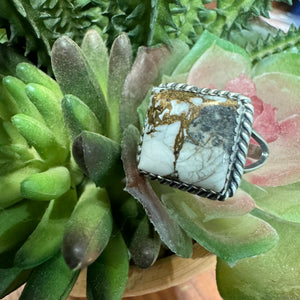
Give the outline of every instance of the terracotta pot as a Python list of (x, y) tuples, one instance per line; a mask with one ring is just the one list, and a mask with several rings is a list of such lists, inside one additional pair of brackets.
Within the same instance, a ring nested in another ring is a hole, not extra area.
[[(169, 256), (158, 260), (154, 265), (147, 269), (143, 269), (133, 266), (130, 267), (127, 287), (124, 295), (125, 297), (138, 296), (156, 292), (185, 282), (194, 277), (199, 275), (215, 265), (215, 255), (212, 254), (199, 245), (195, 243), (192, 258), (188, 259), (184, 259), (175, 255)], [(86, 298), (86, 270), (83, 270), (80, 275), (70, 295), (70, 299), (79, 298)]]

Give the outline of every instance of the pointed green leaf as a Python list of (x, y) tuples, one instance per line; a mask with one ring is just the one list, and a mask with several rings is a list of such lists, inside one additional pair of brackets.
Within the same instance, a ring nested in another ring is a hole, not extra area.
[(90, 29), (85, 35), (82, 42), (81, 48), (91, 68), (95, 74), (98, 81), (105, 96), (107, 98), (107, 91), (108, 69), (108, 56), (107, 49), (104, 42), (98, 32), (94, 29)]
[(273, 226), (279, 234), (279, 240), (278, 245), (266, 253), (241, 260), (232, 268), (220, 259), (218, 259), (217, 268), (217, 280), (219, 292), (224, 300), (253, 300), (270, 299), (274, 300), (291, 299), (299, 299), (300, 293), (299, 281), (300, 275), (300, 256), (299, 252), (300, 244), (300, 224), (282, 220), (276, 217), (270, 215), (260, 210), (256, 209), (253, 213), (255, 216), (264, 220)]
[(106, 248), (97, 260), (93, 264), (88, 267), (87, 278), (87, 300), (94, 300), (103, 299), (110, 300), (116, 300), (121, 299), (126, 287), (128, 277), (129, 263), (128, 250), (120, 232), (114, 232)]
[(188, 193), (180, 194), (180, 197), (176, 197), (174, 193), (162, 195), (162, 200), (171, 216), (178, 222), (186, 232), (202, 246), (228, 262), (228, 263), (233, 264), (240, 259), (258, 254), (263, 253), (275, 246), (278, 241), (278, 237), (276, 231), (267, 223), (249, 214), (241, 216), (214, 219), (205, 222), (205, 215), (200, 209), (195, 200)]
[(122, 166), (120, 158), (120, 146), (119, 144), (100, 134), (84, 131), (76, 138), (73, 144), (73, 155), (76, 162), (84, 173), (88, 175), (96, 184), (96, 185), (101, 187), (110, 186), (115, 182), (121, 179), (123, 175)]
[(74, 190), (70, 190), (58, 199), (51, 201), (40, 222), (36, 228), (25, 242), (20, 248), (16, 254), (15, 259), (15, 266), (24, 269), (32, 268), (42, 263), (47, 260), (59, 250), (62, 244), (63, 236), (65, 225), (69, 218), (72, 212), (77, 200), (76, 192)]
[(176, 254), (183, 257), (190, 257), (192, 253), (192, 242), (178, 224), (174, 222), (157, 196), (149, 183), (139, 172), (137, 168), (137, 162), (136, 157), (138, 144), (140, 139), (140, 135), (138, 129), (130, 124), (124, 133), (122, 144), (122, 159), (126, 177), (126, 188), (125, 190), (141, 203), (147, 214), (163, 242)]
[(108, 243), (111, 233), (113, 223), (108, 195), (105, 189), (98, 188), (92, 183), (88, 183), (81, 195), (77, 204), (66, 226), (64, 234), (62, 251), (66, 262), (71, 269), (76, 269), (83, 268), (89, 265), (98, 258)]
[(79, 46), (69, 38), (65, 36), (63, 36), (54, 43), (52, 50), (52, 66), (57, 81), (64, 95), (69, 94), (75, 95), (83, 101), (95, 114), (103, 128), (106, 128), (106, 123), (107, 111), (105, 99), (97, 80), (96, 76), (90, 68)]
[(69, 269), (64, 260), (60, 251), (54, 256), (54, 257), (47, 261), (43, 264), (33, 270), (21, 295), (19, 299), (24, 300), (40, 299), (55, 300), (59, 299), (62, 300), (67, 298), (79, 274), (79, 271), (73, 271)]
[(75, 96), (71, 95), (65, 95), (62, 101), (62, 109), (66, 125), (73, 140), (83, 131), (85, 130), (99, 133), (103, 133), (103, 129), (102, 129), (101, 125), (95, 115), (87, 105)]

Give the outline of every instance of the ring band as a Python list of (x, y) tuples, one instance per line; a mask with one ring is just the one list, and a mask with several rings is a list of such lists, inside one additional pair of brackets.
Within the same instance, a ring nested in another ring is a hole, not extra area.
[[(268, 146), (261, 136), (252, 129), (253, 117), (254, 110), (250, 99), (240, 94), (215, 89), (203, 88), (177, 83), (165, 83), (153, 88), (140, 145), (138, 151), (138, 168), (141, 173), (166, 184), (213, 200), (223, 200), (234, 195), (240, 183), (243, 173), (255, 170), (264, 164), (268, 155)], [(245, 167), (247, 153), (254, 147), (249, 148), (250, 136), (256, 141), (260, 148), (260, 156), (257, 161), (250, 165)]]

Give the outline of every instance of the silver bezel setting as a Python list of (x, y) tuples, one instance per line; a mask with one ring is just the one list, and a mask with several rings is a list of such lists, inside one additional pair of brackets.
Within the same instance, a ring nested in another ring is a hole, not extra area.
[[(235, 134), (230, 161), (227, 173), (224, 187), (221, 192), (217, 192), (203, 188), (190, 184), (172, 179), (149, 172), (143, 170), (139, 170), (140, 173), (147, 176), (152, 180), (157, 180), (163, 184), (167, 184), (172, 187), (214, 200), (219, 200), (221, 201), (233, 196), (239, 186), (244, 170), (252, 129), (254, 109), (249, 98), (237, 93), (215, 89), (204, 88), (200, 88), (186, 84), (174, 83), (163, 83), (157, 88), (187, 92), (191, 92), (198, 96), (210, 96), (223, 97), (232, 100), (237, 101), (239, 107), (237, 111), (238, 115), (237, 121), (237, 125), (235, 128)], [(141, 147), (143, 140), (143, 136), (142, 134), (138, 150), (137, 157), (138, 163), (140, 160)]]

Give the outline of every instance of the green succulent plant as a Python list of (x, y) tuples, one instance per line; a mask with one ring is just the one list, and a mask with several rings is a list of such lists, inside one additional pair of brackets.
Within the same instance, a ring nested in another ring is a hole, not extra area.
[[(233, 55), (241, 55), (252, 66), (267, 56), (282, 51), (299, 53), (299, 31), (293, 27), (286, 34), (260, 23), (265, 38), (251, 30), (253, 16), (267, 15), (271, 1), (218, 1), (216, 10), (207, 9), (204, 4), (211, 1), (70, 1), (4, 1), (0, 15), (0, 73), (2, 80), (0, 87), (0, 295), (3, 297), (27, 282), (20, 299), (67, 299), (81, 269), (87, 267), (87, 299), (120, 299), (125, 289), (130, 261), (142, 268), (150, 267), (167, 248), (181, 257), (191, 257), (194, 240), (219, 256), (218, 273), (220, 290), (228, 297), (225, 276), (236, 270), (228, 267), (264, 253), (283, 244), (281, 236), (291, 228), (285, 223), (286, 231), (278, 227), (278, 220), (259, 209), (253, 210), (255, 203), (248, 193), (259, 203), (261, 195), (254, 186), (243, 183), (239, 196), (242, 202), (230, 198), (228, 206), (200, 198), (196, 202), (194, 196), (145, 179), (137, 170), (136, 155), (147, 109), (151, 87), (163, 81), (182, 79), (201, 55), (208, 49), (219, 47)], [(48, 74), (29, 62), (34, 59), (48, 70)], [(20, 45), (27, 58), (16, 50)]]

